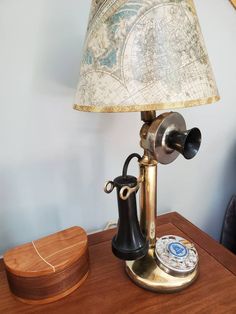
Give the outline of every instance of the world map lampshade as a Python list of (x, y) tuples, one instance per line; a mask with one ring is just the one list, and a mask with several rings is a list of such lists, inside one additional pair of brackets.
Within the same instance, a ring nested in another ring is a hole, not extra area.
[(92, 0), (92, 4), (84, 47), (80, 71), (80, 77), (76, 94), (74, 108), (81, 111), (102, 112), (121, 112), (154, 110), (172, 108), (180, 108), (212, 103), (220, 99), (212, 70), (204, 43), (193, 0)]

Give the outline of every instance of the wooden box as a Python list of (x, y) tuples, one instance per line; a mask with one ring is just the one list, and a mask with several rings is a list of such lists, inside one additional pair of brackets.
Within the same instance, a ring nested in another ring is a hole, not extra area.
[(7, 277), (11, 292), (21, 301), (32, 304), (41, 304), (55, 301), (67, 295), (72, 292), (82, 284), (87, 277), (89, 268), (88, 255), (88, 245), (87, 236), (84, 230), (79, 227), (72, 227), (32, 242), (11, 249), (4, 254), (4, 264), (6, 269)]

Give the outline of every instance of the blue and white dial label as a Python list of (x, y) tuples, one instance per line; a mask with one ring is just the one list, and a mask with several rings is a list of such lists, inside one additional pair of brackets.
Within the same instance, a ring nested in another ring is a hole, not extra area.
[(169, 242), (168, 248), (169, 252), (173, 255), (178, 258), (183, 258), (187, 256), (188, 254), (188, 250), (184, 245), (179, 242), (171, 242), (170, 244)]

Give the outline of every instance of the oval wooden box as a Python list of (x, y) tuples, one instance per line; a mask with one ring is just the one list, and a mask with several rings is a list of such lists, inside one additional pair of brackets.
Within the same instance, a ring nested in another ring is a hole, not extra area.
[(11, 249), (4, 254), (4, 261), (9, 285), (12, 293), (20, 300), (26, 303), (35, 304), (42, 304), (52, 302), (68, 295), (81, 285), (87, 277), (89, 268), (88, 247), (87, 235), (83, 229), (79, 227), (72, 227), (32, 242)]

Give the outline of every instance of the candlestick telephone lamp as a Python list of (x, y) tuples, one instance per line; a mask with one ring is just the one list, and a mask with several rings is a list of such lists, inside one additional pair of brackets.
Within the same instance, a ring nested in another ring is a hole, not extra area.
[[(198, 277), (198, 253), (193, 244), (183, 238), (173, 235), (165, 235), (156, 239), (156, 216), (157, 164), (170, 164), (181, 154), (187, 159), (193, 158), (198, 152), (201, 141), (201, 133), (198, 128), (186, 129), (186, 124), (182, 114), (172, 111), (156, 115), (156, 110), (183, 108), (210, 103), (220, 100), (201, 32), (193, 0), (92, 0), (90, 15), (84, 47), (74, 109), (90, 112), (141, 112), (142, 127), (140, 133), (140, 144), (143, 149), (143, 156), (133, 153), (125, 161), (122, 174), (113, 180), (106, 183), (104, 190), (109, 194), (115, 187), (117, 192), (119, 218), (117, 232), (112, 241), (112, 251), (119, 258), (124, 260), (127, 273), (134, 282), (142, 287), (153, 291), (166, 292), (178, 291), (188, 286)], [(128, 164), (134, 158), (138, 160), (140, 171), (139, 179), (128, 174)], [(138, 219), (136, 204), (136, 194), (139, 189), (140, 196), (140, 219)]]

